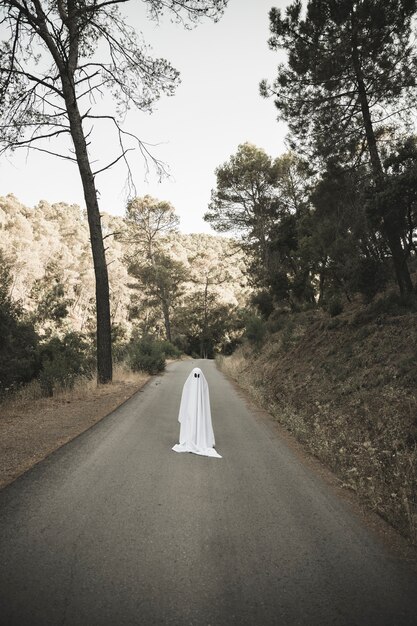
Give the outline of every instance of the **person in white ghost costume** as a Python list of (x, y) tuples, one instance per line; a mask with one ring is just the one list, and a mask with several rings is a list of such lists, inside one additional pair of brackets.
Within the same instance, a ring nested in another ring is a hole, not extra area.
[(191, 452), (199, 455), (222, 458), (214, 448), (215, 440), (212, 425), (208, 385), (201, 368), (194, 368), (188, 377), (183, 388), (178, 419), (180, 423), (180, 431), (179, 444), (175, 445), (172, 449), (177, 452)]

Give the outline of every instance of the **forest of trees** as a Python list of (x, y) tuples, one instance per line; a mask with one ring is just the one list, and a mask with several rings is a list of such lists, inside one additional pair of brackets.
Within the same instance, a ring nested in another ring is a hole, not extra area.
[[(160, 173), (165, 171), (164, 165), (151, 155), (148, 148), (135, 133), (124, 128), (126, 113), (130, 108), (150, 112), (162, 94), (173, 94), (179, 82), (179, 72), (165, 59), (152, 57), (148, 47), (120, 10), (125, 0), (95, 1), (87, 0), (59, 2), (40, 0), (30, 3), (18, 0), (0, 0), (0, 23), (3, 39), (0, 43), (0, 154), (21, 148), (43, 152), (73, 162), (78, 169), (85, 200), (95, 278), (96, 352), (98, 383), (106, 383), (112, 381), (112, 350), (109, 282), (106, 255), (96, 183), (96, 178), (121, 160), (126, 164), (128, 187), (134, 187), (127, 153), (138, 149), (146, 161), (151, 160)], [(206, 18), (218, 20), (228, 0), (145, 0), (150, 20), (156, 21), (166, 12), (186, 26)], [(97, 133), (104, 133), (113, 137), (114, 159), (99, 165), (91, 156)], [(114, 103), (103, 110), (99, 105), (104, 91)]]
[[(69, 354), (74, 362), (71, 372), (98, 364), (100, 382), (111, 380), (111, 345), (114, 359), (127, 354), (138, 367), (144, 355), (149, 357), (152, 347), (144, 344), (132, 350), (133, 343), (148, 338), (168, 342), (165, 349), (212, 357), (216, 350), (231, 350), (255, 313), (266, 319), (274, 312), (322, 308), (337, 316), (346, 304), (359, 296), (366, 304), (392, 283), (405, 304), (415, 298), (417, 195), (417, 142), (415, 131), (417, 57), (412, 38), (417, 2), (406, 0), (295, 0), (283, 11), (271, 8), (269, 48), (287, 53), (272, 81), (260, 81), (260, 95), (274, 100), (279, 119), (288, 123), (288, 150), (280, 156), (270, 156), (260, 147), (244, 142), (216, 171), (216, 186), (204, 219), (216, 230), (234, 239), (177, 233), (178, 219), (171, 204), (148, 197), (129, 199), (124, 218), (99, 215), (93, 180), (102, 170), (93, 173), (84, 153), (85, 130), (78, 120), (86, 91), (78, 87), (88, 81), (92, 90), (111, 83), (118, 105), (149, 109), (161, 93), (174, 91), (177, 75), (167, 61), (145, 58), (132, 30), (122, 20), (106, 21), (116, 3), (77, 3), (67, 15), (60, 4), (56, 18), (62, 27), (54, 30), (39, 1), (34, 15), (18, 1), (1, 0), (11, 36), (0, 48), (2, 142), (5, 149), (16, 149), (47, 137), (59, 142), (62, 132), (71, 136), (86, 197), (86, 214), (77, 207), (43, 202), (33, 208), (23, 207), (12, 195), (0, 201), (1, 294), (1, 384), (4, 389), (44, 373), (46, 390), (50, 391), (52, 372)], [(227, 3), (221, 0), (147, 1), (153, 19), (165, 8), (194, 22), (205, 16), (218, 20)], [(34, 38), (42, 40), (43, 51), (52, 56), (54, 72), (34, 77), (21, 68), (33, 58), (23, 45)], [(110, 60), (100, 64), (99, 79), (87, 73), (95, 66), (96, 30), (110, 45)], [(133, 56), (128, 58), (120, 43), (129, 40)], [(126, 138), (117, 118), (110, 116), (110, 123)], [(82, 120), (86, 129), (94, 113), (85, 113)], [(126, 157), (124, 142), (115, 162)], [(81, 353), (89, 355), (82, 366), (78, 359)], [(60, 54), (69, 58), (63, 65)]]
[[(177, 232), (178, 219), (171, 204), (147, 196), (129, 201), (125, 218), (103, 214), (102, 221), (107, 250), (114, 359), (130, 359), (140, 367), (152, 346), (146, 345), (146, 338), (160, 343), (168, 356), (184, 352), (200, 356), (213, 356), (215, 350), (231, 350), (242, 331), (241, 310), (244, 306), (249, 289), (245, 275), (245, 256), (230, 239), (201, 234), (185, 235)], [(0, 378), (2, 391), (37, 376), (43, 377), (47, 393), (55, 383), (71, 383), (73, 376), (95, 366), (95, 325), (94, 270), (91, 257), (87, 217), (78, 206), (43, 202), (32, 208), (24, 206), (13, 195), (0, 199), (1, 307), (0, 330), (2, 341), (0, 353)]]
[(262, 80), (260, 87), (263, 97), (273, 97), (279, 118), (289, 125), (289, 152), (273, 160), (260, 148), (247, 143), (240, 145), (236, 153), (216, 171), (217, 185), (205, 218), (218, 232), (238, 234), (250, 257), (249, 275), (254, 289), (253, 302), (265, 318), (278, 306), (293, 310), (318, 304), (327, 307), (335, 314), (358, 293), (368, 302), (391, 281), (395, 283), (403, 299), (410, 298), (415, 291), (411, 276), (416, 261), (417, 191), (417, 142), (414, 126), (417, 67), (415, 50), (412, 43), (412, 22), (417, 10), (417, 3), (407, 1), (311, 0), (303, 11), (303, 2), (296, 0), (283, 12), (273, 8), (270, 13), (270, 48), (287, 52), (287, 62), (278, 66), (278, 74), (272, 84)]

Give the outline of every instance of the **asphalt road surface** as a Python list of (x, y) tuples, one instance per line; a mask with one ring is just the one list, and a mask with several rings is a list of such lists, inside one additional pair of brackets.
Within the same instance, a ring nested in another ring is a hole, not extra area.
[[(0, 626), (108, 626), (168, 624), (206, 626), (230, 625), (397, 626), (417, 624), (417, 579), (402, 560), (390, 554), (343, 500), (298, 458), (249, 407), (243, 398), (210, 361), (187, 361), (173, 364), (115, 412), (0, 492)], [(202, 368), (209, 383), (216, 445), (222, 459), (175, 453), (170, 449), (178, 440), (179, 426), (177, 417), (182, 385), (194, 365)]]

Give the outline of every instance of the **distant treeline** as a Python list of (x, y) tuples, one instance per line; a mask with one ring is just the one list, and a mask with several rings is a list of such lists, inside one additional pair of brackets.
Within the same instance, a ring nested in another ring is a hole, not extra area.
[[(245, 276), (245, 255), (230, 239), (202, 234), (183, 235), (178, 232), (178, 219), (172, 206), (147, 196), (130, 201), (125, 218), (104, 215), (102, 219), (106, 244), (111, 293), (113, 358), (127, 360), (132, 369), (161, 370), (164, 356), (177, 356), (183, 352), (200, 356), (213, 356), (215, 351), (230, 350), (242, 332), (241, 312), (249, 290)], [(78, 206), (43, 202), (32, 208), (22, 206), (13, 195), (0, 199), (0, 249), (2, 274), (0, 288), (0, 391), (4, 392), (37, 377), (48, 395), (55, 385), (71, 385), (76, 376), (92, 372), (95, 366), (95, 329), (94, 277), (86, 218)]]

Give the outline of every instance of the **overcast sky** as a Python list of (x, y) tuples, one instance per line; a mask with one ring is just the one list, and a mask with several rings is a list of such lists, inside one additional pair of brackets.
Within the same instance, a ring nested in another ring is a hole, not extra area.
[[(152, 115), (137, 113), (129, 116), (127, 127), (145, 141), (154, 144), (152, 152), (169, 166), (171, 178), (160, 183), (151, 171), (146, 182), (143, 165), (135, 168), (135, 181), (138, 195), (149, 194), (172, 203), (180, 217), (182, 232), (213, 232), (202, 218), (210, 198), (210, 191), (215, 185), (215, 168), (227, 160), (244, 141), (252, 142), (274, 157), (284, 152), (285, 126), (276, 121), (276, 113), (272, 100), (264, 100), (259, 95), (258, 85), (262, 78), (274, 79), (280, 57), (268, 49), (269, 26), (268, 13), (272, 6), (285, 7), (289, 2), (282, 0), (231, 0), (222, 19), (216, 24), (208, 21), (189, 31), (165, 18), (159, 25), (147, 20), (144, 3), (128, 2), (130, 21), (152, 47), (155, 55), (167, 58), (181, 74), (181, 84), (173, 97), (162, 97)], [(0, 196), (13, 192), (24, 204), (35, 205), (41, 198), (50, 202), (62, 201), (85, 206), (77, 169), (71, 164), (46, 155), (21, 151), (0, 160)], [(123, 215), (126, 202), (125, 172), (121, 164), (97, 178), (101, 210), (114, 214)], [(94, 146), (103, 160), (112, 154), (109, 144), (115, 138), (102, 136)]]

